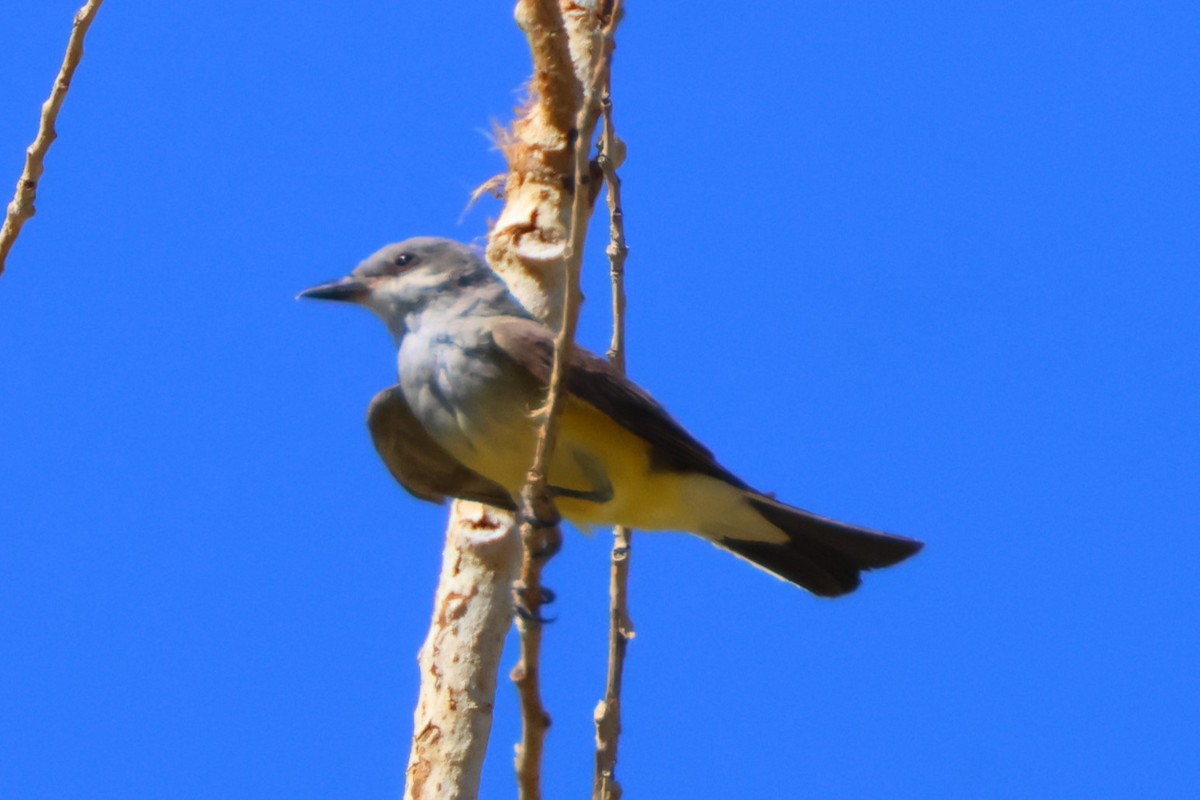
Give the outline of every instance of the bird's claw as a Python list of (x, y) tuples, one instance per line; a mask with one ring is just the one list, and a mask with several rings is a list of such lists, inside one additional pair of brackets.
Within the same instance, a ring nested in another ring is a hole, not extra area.
[(514, 611), (519, 618), (528, 623), (540, 624), (549, 624), (555, 621), (557, 617), (545, 617), (540, 614), (540, 607), (555, 602), (556, 598), (555, 592), (547, 587), (537, 587), (537, 597), (534, 604), (537, 610), (531, 610), (527, 604), (527, 595), (531, 593), (524, 586), (515, 586), (514, 591), (515, 596)]

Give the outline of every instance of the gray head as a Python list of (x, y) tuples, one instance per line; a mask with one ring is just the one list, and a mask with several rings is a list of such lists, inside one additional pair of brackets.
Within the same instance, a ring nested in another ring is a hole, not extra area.
[(305, 290), (297, 297), (352, 302), (367, 307), (380, 317), (397, 338), (410, 326), (412, 318), (431, 308), (451, 308), (467, 301), (475, 313), (494, 309), (496, 313), (523, 313), (500, 279), (473, 249), (452, 240), (430, 237), (417, 237), (384, 247), (360, 263), (347, 277)]

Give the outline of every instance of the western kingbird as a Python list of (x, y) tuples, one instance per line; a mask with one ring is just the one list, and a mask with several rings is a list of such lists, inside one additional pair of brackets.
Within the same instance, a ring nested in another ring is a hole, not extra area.
[[(299, 297), (353, 302), (367, 307), (386, 323), (398, 346), (399, 383), (375, 396), (367, 415), (376, 449), (397, 481), (416, 497), (441, 503), (449, 495), (513, 509), (533, 458), (539, 424), (535, 412), (543, 405), (553, 357), (553, 333), (520, 305), (497, 274), (470, 247), (442, 238), (415, 238), (381, 249), (361, 263), (348, 277), (306, 290)], [(725, 468), (648, 394), (597, 356), (575, 347), (567, 379), (568, 393), (548, 474), (550, 491), (562, 516), (580, 526), (621, 525), (643, 530), (689, 531), (816, 595), (833, 597), (850, 592), (860, 584), (860, 571), (893, 565), (921, 550), (922, 542), (842, 523), (787, 505), (753, 489)]]

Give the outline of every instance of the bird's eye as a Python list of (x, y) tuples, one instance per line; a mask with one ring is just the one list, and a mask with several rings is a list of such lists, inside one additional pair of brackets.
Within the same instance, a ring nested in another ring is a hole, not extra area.
[(416, 255), (410, 252), (404, 252), (395, 257), (394, 262), (397, 267), (405, 267), (411, 265), (416, 259)]

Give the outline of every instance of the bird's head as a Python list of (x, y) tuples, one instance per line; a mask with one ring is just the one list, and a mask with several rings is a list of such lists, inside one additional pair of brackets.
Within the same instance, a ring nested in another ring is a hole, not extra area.
[(502, 284), (480, 256), (470, 247), (451, 240), (431, 237), (417, 237), (386, 246), (364, 260), (346, 277), (315, 286), (300, 293), (298, 298), (349, 302), (365, 306), (381, 318), (397, 337), (402, 334), (409, 316), (423, 311), (438, 301), (451, 304), (474, 289)]

